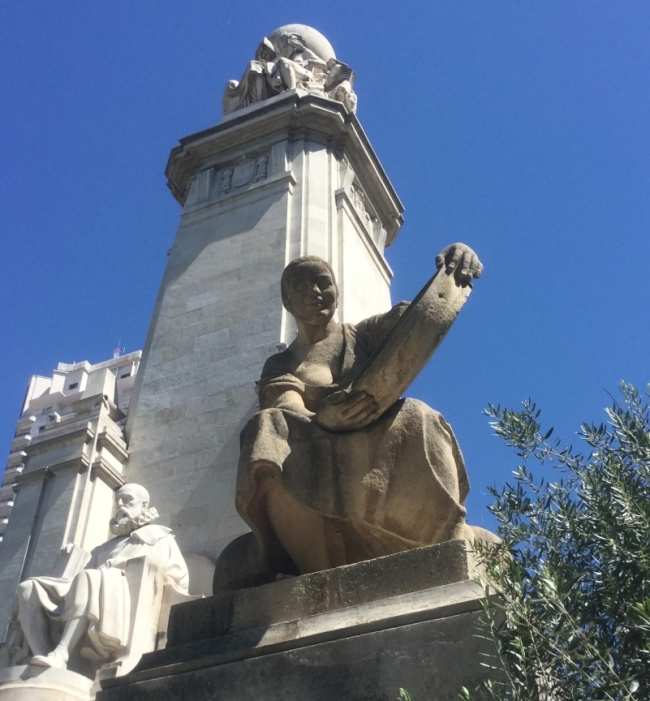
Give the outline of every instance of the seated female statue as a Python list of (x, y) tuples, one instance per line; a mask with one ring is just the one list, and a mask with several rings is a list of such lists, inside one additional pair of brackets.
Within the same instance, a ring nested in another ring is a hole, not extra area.
[[(236, 507), (255, 534), (270, 570), (280, 573), (306, 573), (456, 538), (473, 539), (473, 530), (465, 524), (465, 499), (468, 492), (468, 480), (462, 455), (451, 427), (439, 413), (416, 399), (400, 399), (377, 419), (375, 400), (364, 392), (342, 393), (365, 368), (409, 304), (401, 303), (385, 314), (367, 319), (355, 325), (337, 323), (334, 318), (339, 292), (331, 266), (317, 257), (294, 259), (283, 272), (281, 284), (283, 304), (296, 320), (298, 335), (287, 349), (267, 359), (258, 385), (260, 409), (242, 431)], [(479, 275), (482, 266), (470, 248), (458, 243), (438, 256), (437, 263), (470, 279)]]

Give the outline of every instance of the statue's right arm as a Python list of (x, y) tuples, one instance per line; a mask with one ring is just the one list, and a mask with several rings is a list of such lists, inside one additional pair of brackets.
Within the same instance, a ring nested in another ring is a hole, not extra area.
[(261, 408), (275, 408), (288, 410), (310, 418), (315, 414), (306, 408), (302, 395), (296, 390), (281, 388), (265, 387), (261, 394)]
[(261, 378), (258, 384), (259, 403), (261, 409), (284, 409), (301, 415), (310, 418), (315, 414), (305, 406), (303, 395), (304, 383), (293, 374), (293, 369), (287, 350), (269, 357), (263, 367)]

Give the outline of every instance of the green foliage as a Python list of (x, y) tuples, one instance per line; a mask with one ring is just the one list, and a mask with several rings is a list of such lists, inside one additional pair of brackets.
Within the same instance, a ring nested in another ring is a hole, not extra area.
[[(579, 435), (586, 447), (580, 452), (551, 439), (552, 431), (542, 429), (539, 410), (531, 400), (524, 403), (520, 412), (489, 405), (486, 411), (494, 432), (515, 450), (522, 462), (514, 472), (514, 481), (500, 490), (491, 489), (495, 501), (491, 509), (497, 519), (503, 544), (482, 549), (489, 588), (498, 595), (485, 599), (486, 636), (495, 643), (496, 655), (487, 663), (493, 670), (492, 680), (477, 691), (491, 699), (525, 701), (650, 699), (650, 432), (648, 403), (633, 386), (621, 383), (622, 400), (606, 408), (607, 424), (582, 424)], [(535, 480), (528, 466), (529, 461), (552, 464), (560, 473), (558, 481)], [(459, 698), (476, 698), (466, 689)]]

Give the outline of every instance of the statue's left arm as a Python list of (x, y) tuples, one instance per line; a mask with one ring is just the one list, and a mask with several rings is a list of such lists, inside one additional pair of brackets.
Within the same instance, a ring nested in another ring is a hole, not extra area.
[(365, 393), (375, 399), (377, 411), (367, 417), (368, 423), (383, 413), (399, 398), (426, 363), (451, 326), (470, 294), (473, 280), (481, 275), (483, 267), (475, 252), (467, 244), (456, 243), (444, 248), (436, 258), (437, 271), (411, 303), (386, 315), (361, 322), (356, 328), (369, 339), (368, 344), (372, 353), (370, 361), (352, 383), (348, 391), (352, 393)]
[[(436, 257), (435, 262), (438, 273), (442, 268), (447, 275), (454, 275), (457, 284), (464, 287), (470, 285), (472, 280), (481, 277), (483, 266), (476, 253), (468, 245), (459, 242), (446, 246)], [(389, 312), (365, 319), (357, 325), (357, 340), (371, 356), (381, 347), (390, 333), (412, 303), (404, 302), (397, 303)]]

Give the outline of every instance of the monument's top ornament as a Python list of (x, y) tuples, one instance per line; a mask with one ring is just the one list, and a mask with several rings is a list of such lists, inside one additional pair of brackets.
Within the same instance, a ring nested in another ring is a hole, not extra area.
[(357, 100), (353, 87), (354, 75), (350, 67), (337, 59), (333, 48), (327, 38), (315, 29), (306, 25), (290, 24), (279, 27), (261, 41), (252, 60), (246, 68), (241, 79), (229, 81), (225, 89), (223, 101), (223, 111), (225, 115), (288, 90), (300, 89), (342, 102), (350, 111), (355, 112)]

